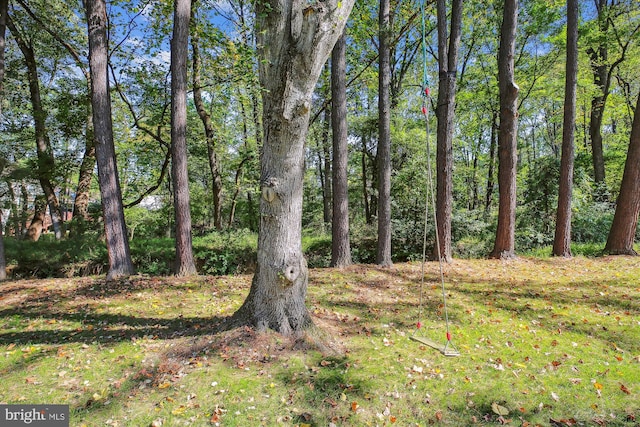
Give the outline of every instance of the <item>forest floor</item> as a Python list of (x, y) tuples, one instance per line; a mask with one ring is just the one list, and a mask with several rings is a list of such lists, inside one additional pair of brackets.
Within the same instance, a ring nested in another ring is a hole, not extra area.
[(102, 277), (8, 281), (0, 284), (0, 404), (69, 404), (72, 426), (357, 426), (496, 425), (533, 426), (638, 426), (640, 422), (640, 258), (623, 257), (577, 258), (570, 259), (522, 258), (510, 261), (457, 260), (443, 267), (452, 345), (461, 355), (449, 358), (428, 346), (411, 339), (412, 335), (447, 342), (438, 263), (426, 263), (423, 281), (420, 263), (403, 263), (388, 269), (359, 264), (346, 269), (312, 269), (307, 303), (317, 325), (342, 347), (342, 353), (324, 354), (307, 343), (290, 341), (274, 333), (256, 334), (250, 329), (221, 330), (222, 320), (240, 306), (249, 289), (251, 276), (201, 276), (186, 278), (138, 276), (107, 284)]

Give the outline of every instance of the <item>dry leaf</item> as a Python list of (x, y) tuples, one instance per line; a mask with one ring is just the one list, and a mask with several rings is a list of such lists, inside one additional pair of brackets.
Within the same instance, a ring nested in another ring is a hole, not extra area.
[(502, 406), (495, 402), (493, 402), (491, 406), (494, 413), (501, 416), (505, 416), (509, 414), (509, 410), (506, 407)]
[(356, 412), (359, 406), (357, 402), (353, 401), (355, 402), (351, 402), (351, 410), (354, 412)]
[(630, 391), (624, 384), (620, 383), (620, 390), (626, 394), (629, 395), (632, 393)]

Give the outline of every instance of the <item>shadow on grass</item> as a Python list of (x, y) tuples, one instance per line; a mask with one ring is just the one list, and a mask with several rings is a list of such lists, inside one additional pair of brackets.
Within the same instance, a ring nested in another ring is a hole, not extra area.
[[(232, 327), (229, 323), (229, 317), (185, 317), (181, 314), (170, 317), (150, 317), (119, 314), (99, 313), (92, 309), (89, 303), (117, 296), (126, 298), (134, 292), (165, 289), (178, 290), (190, 288), (188, 284), (172, 284), (167, 278), (162, 280), (142, 278), (105, 283), (99, 280), (82, 280), (79, 285), (60, 288), (51, 288), (37, 281), (30, 282), (26, 285), (8, 284), (0, 288), (0, 298), (9, 299), (10, 293), (28, 292), (8, 307), (0, 311), (0, 318), (8, 318), (15, 316), (29, 320), (45, 320), (54, 325), (58, 322), (80, 323), (78, 328), (44, 328), (11, 332), (0, 333), (0, 344), (41, 344), (98, 343), (105, 344), (125, 341), (146, 336), (156, 339), (168, 339), (184, 337), (194, 337), (222, 332)], [(67, 303), (74, 303), (75, 307), (71, 309), (66, 308)]]

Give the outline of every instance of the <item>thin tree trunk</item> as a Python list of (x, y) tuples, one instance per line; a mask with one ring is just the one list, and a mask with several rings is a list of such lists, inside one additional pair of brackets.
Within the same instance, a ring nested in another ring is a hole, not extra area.
[(378, 108), (379, 121), (378, 126), (378, 145), (377, 149), (378, 169), (378, 234), (376, 260), (376, 264), (387, 267), (392, 265), (391, 250), (392, 231), (391, 220), (391, 147), (390, 124), (390, 82), (391, 78), (390, 61), (390, 41), (391, 37), (390, 16), (390, 0), (380, 0), (379, 21), (379, 85)]
[(7, 23), (24, 57), (27, 69), (31, 103), (33, 112), (38, 164), (38, 168), (37, 173), (40, 184), (47, 200), (49, 207), (56, 240), (62, 239), (62, 216), (58, 199), (55, 193), (55, 188), (51, 181), (51, 178), (55, 168), (55, 162), (46, 127), (46, 120), (47, 114), (42, 104), (37, 64), (33, 48), (18, 30), (9, 17)]
[(333, 185), (332, 224), (332, 244), (331, 267), (346, 267), (352, 263), (350, 246), (349, 229), (348, 184), (348, 140), (346, 86), (346, 29), (337, 42), (332, 52), (331, 62), (332, 122), (333, 156), (332, 181)]
[(445, 0), (437, 0), (438, 27), (439, 85), (437, 113), (437, 152), (436, 161), (437, 178), (436, 215), (438, 227), (439, 248), (434, 247), (434, 258), (449, 262), (452, 258), (452, 240), (451, 231), (453, 200), (453, 141), (455, 110), (456, 81), (457, 59), (461, 36), (462, 0), (456, 0), (452, 1), (451, 22), (451, 35), (447, 35), (447, 13)]
[[(189, 33), (189, 24), (191, 12), (191, 0), (176, 0), (174, 4), (174, 18), (173, 37), (171, 41), (171, 138), (172, 160), (172, 174), (174, 194), (174, 206), (176, 235), (175, 240), (176, 255), (175, 264), (175, 274), (179, 276), (186, 276), (196, 274), (196, 269), (193, 254), (192, 244), (189, 184), (187, 161), (187, 143), (186, 139), (187, 121), (187, 65)], [(220, 225), (220, 219), (218, 214), (218, 225)]]
[(329, 108), (325, 108), (325, 117), (322, 135), (322, 157), (318, 160), (325, 166), (320, 168), (323, 192), (323, 220), (325, 224), (332, 224), (332, 211), (333, 189), (330, 145), (329, 140), (329, 129), (333, 122), (332, 112)]
[(366, 158), (367, 160), (366, 151), (366, 144), (363, 139), (363, 146), (361, 154), (361, 163), (362, 185), (362, 190), (364, 206), (365, 216), (365, 220), (367, 224), (372, 224), (372, 217), (370, 205), (369, 200), (369, 195), (367, 181), (367, 175)]
[(617, 201), (614, 217), (605, 248), (605, 252), (614, 255), (638, 255), (633, 247), (640, 209), (640, 95), (638, 95), (627, 156), (619, 195)]
[(495, 186), (494, 175), (496, 153), (497, 141), (498, 126), (497, 122), (498, 118), (498, 114), (495, 110), (492, 114), (489, 155), (487, 175), (487, 183), (486, 188), (484, 216), (488, 218), (491, 208), (493, 200), (494, 186)]
[(22, 200), (20, 216), (20, 228), (21, 232), (20, 236), (22, 237), (27, 234), (28, 227), (27, 225), (29, 217), (29, 192), (25, 183), (21, 183), (21, 198)]
[[(214, 227), (218, 230), (222, 230), (222, 180), (219, 169), (219, 164), (215, 148), (216, 143), (213, 123), (210, 116), (205, 107), (202, 95), (201, 68), (202, 68), (200, 50), (198, 30), (194, 24), (191, 36), (193, 71), (192, 75), (194, 104), (204, 127), (207, 146), (209, 168), (212, 176), (212, 196)], [(195, 14), (196, 2), (193, 2), (191, 14), (194, 20)]]
[(518, 0), (505, 0), (498, 61), (500, 102), (500, 125), (498, 139), (499, 175), (498, 179), (499, 189), (499, 205), (498, 220), (495, 243), (490, 257), (503, 259), (515, 257), (515, 225), (517, 153), (518, 103), (517, 103), (519, 88), (514, 80), (514, 61), (518, 8)]
[(563, 127), (561, 163), (560, 168), (560, 176), (555, 234), (553, 248), (553, 256), (571, 257), (571, 220), (572, 216), (571, 205), (573, 181), (574, 159), (574, 148), (576, 105), (577, 73), (578, 69), (578, 0), (567, 0), (567, 40), (565, 93)]
[(91, 95), (99, 181), (102, 200), (102, 208), (109, 261), (109, 270), (107, 274), (107, 280), (112, 280), (130, 275), (135, 273), (131, 258), (127, 231), (126, 227), (114, 145), (108, 73), (108, 50), (106, 0), (86, 0), (85, 4), (88, 27), (90, 72), (91, 76)]
[[(96, 162), (95, 135), (94, 135), (92, 111), (90, 102), (88, 102), (87, 109), (87, 121), (85, 127), (85, 150), (82, 162), (80, 166), (76, 195), (74, 200), (73, 217), (76, 229), (71, 231), (82, 235), (86, 222), (90, 219), (88, 209), (91, 183), (93, 179), (93, 173)], [(88, 85), (89, 92), (91, 84), (89, 80)]]
[(267, 6), (259, 1), (256, 6), (256, 24), (260, 62), (259, 73), (263, 96), (263, 121), (265, 141), (261, 158), (260, 230), (258, 239), (257, 266), (249, 294), (243, 305), (234, 315), (235, 322), (252, 324), (260, 331), (270, 328), (288, 336), (297, 336), (313, 324), (305, 303), (308, 279), (307, 265), (301, 246), (304, 163), (304, 145), (308, 130), (312, 94), (323, 66), (342, 31), (355, 0), (329, 0), (311, 5), (301, 1), (271, 3)]

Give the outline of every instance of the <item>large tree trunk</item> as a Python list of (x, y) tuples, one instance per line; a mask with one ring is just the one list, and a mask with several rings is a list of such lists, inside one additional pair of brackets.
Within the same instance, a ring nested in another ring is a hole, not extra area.
[(377, 149), (378, 169), (378, 233), (376, 263), (382, 266), (392, 266), (391, 249), (392, 232), (391, 221), (391, 152), (390, 119), (390, 87), (391, 77), (390, 60), (391, 38), (390, 15), (390, 0), (380, 0), (379, 21), (379, 80), (378, 113), (379, 117), (378, 130), (378, 145)]
[(449, 262), (452, 257), (452, 242), (451, 231), (453, 200), (453, 141), (455, 110), (456, 78), (457, 59), (461, 36), (462, 0), (456, 0), (452, 1), (451, 22), (451, 33), (448, 37), (446, 0), (437, 0), (438, 27), (439, 85), (437, 113), (437, 153), (436, 160), (437, 166), (436, 217), (439, 248), (434, 246), (434, 258)]
[(302, 252), (301, 241), (304, 160), (304, 145), (308, 129), (312, 95), (323, 66), (342, 31), (355, 0), (331, 0), (310, 4), (301, 0), (287, 1), (282, 0), (268, 4), (259, 1), (256, 6), (256, 32), (258, 36), (260, 82), (263, 89), (263, 122), (265, 139), (261, 160), (261, 180), (260, 225), (257, 255), (257, 267), (247, 299), (234, 316), (236, 320), (254, 325), (259, 331), (270, 328), (289, 336), (298, 335), (313, 323), (305, 304), (308, 276), (307, 264)]
[(498, 174), (499, 196), (498, 220), (495, 243), (490, 257), (503, 259), (515, 257), (515, 226), (516, 192), (517, 148), (517, 136), (518, 120), (517, 103), (519, 88), (514, 80), (514, 58), (518, 10), (518, 0), (505, 0), (498, 60), (500, 104), (500, 123), (498, 139), (498, 147), (499, 169)]
[(175, 274), (179, 276), (188, 276), (196, 273), (196, 269), (193, 255), (192, 244), (189, 181), (188, 177), (186, 132), (187, 128), (187, 68), (189, 25), (191, 10), (191, 0), (176, 0), (174, 4), (174, 20), (173, 37), (171, 41), (171, 138), (172, 160), (172, 175), (174, 191), (175, 237), (176, 258), (175, 263)]
[(562, 147), (558, 201), (555, 234), (553, 248), (553, 256), (571, 257), (571, 221), (572, 215), (571, 208), (574, 162), (574, 143), (576, 107), (576, 97), (578, 62), (578, 0), (567, 0), (567, 40), (565, 93), (563, 127)]
[(352, 263), (349, 233), (348, 181), (347, 169), (348, 165), (348, 138), (347, 115), (346, 84), (346, 29), (337, 42), (332, 52), (331, 63), (332, 121), (333, 156), (332, 181), (333, 185), (332, 224), (332, 244), (331, 267), (346, 267)]
[[(208, 157), (209, 168), (212, 178), (212, 198), (214, 227), (218, 230), (222, 230), (222, 179), (220, 174), (217, 155), (215, 149), (215, 133), (213, 123), (204, 103), (202, 95), (201, 68), (201, 59), (198, 30), (194, 24), (191, 38), (193, 70), (192, 77), (194, 102), (198, 114), (204, 126)], [(195, 7), (196, 1), (192, 6), (192, 20), (195, 16)]]
[(109, 261), (109, 270), (107, 274), (107, 281), (134, 274), (135, 270), (132, 263), (124, 215), (121, 190), (118, 173), (113, 135), (111, 104), (108, 75), (107, 71), (108, 60), (107, 19), (105, 0), (85, 0), (88, 29), (90, 73), (91, 73), (91, 96), (96, 148), (96, 155), (106, 239)]
[(633, 247), (640, 209), (640, 96), (639, 94), (635, 111), (627, 157), (613, 221), (604, 251), (610, 254), (637, 255)]
[(37, 175), (43, 191), (46, 197), (49, 207), (56, 240), (62, 239), (62, 216), (58, 199), (55, 193), (55, 188), (51, 181), (55, 166), (53, 151), (51, 147), (46, 127), (46, 120), (47, 114), (42, 104), (38, 73), (37, 64), (33, 47), (23, 36), (18, 30), (9, 18), (7, 18), (7, 23), (24, 57), (27, 69), (31, 103), (33, 111), (33, 115), (35, 132), (38, 164)]

